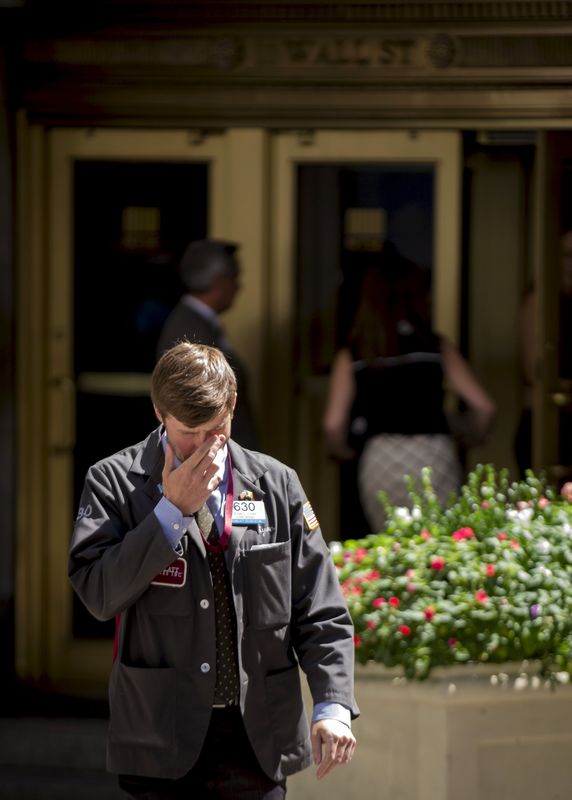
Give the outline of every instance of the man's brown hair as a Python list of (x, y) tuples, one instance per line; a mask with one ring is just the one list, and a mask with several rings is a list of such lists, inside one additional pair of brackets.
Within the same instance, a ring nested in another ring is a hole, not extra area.
[(236, 395), (236, 377), (224, 354), (217, 348), (205, 345), (183, 341), (166, 351), (155, 366), (151, 379), (151, 399), (163, 419), (169, 414), (190, 428), (196, 427), (233, 409)]

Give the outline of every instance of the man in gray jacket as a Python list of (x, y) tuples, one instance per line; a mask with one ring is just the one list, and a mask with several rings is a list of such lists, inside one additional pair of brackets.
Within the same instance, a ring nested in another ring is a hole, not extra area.
[(179, 263), (180, 278), (185, 290), (163, 325), (157, 347), (157, 358), (178, 342), (184, 340), (210, 345), (222, 350), (237, 376), (237, 400), (233, 420), (233, 439), (248, 449), (258, 449), (256, 425), (249, 395), (247, 370), (227, 339), (220, 321), (220, 315), (232, 308), (240, 286), (240, 268), (237, 243), (216, 239), (193, 240), (187, 247)]
[[(236, 377), (219, 349), (183, 342), (163, 354), (153, 372), (151, 395), (160, 426), (142, 442), (102, 460), (88, 470), (70, 551), (69, 572), (73, 587), (91, 613), (100, 620), (116, 618), (115, 656), (110, 679), (110, 723), (108, 743), (108, 768), (117, 774), (128, 797), (162, 800), (184, 797), (230, 800), (282, 800), (287, 776), (315, 763), (318, 778), (351, 759), (356, 744), (349, 725), (359, 713), (353, 694), (353, 628), (318, 521), (294, 471), (271, 457), (243, 449), (230, 438), (232, 416), (236, 401)], [(310, 732), (303, 707), (299, 669), (305, 671), (315, 707)]]

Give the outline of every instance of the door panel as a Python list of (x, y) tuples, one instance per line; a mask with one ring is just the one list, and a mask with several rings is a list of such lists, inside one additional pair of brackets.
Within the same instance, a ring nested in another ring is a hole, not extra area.
[(535, 217), (536, 221), (535, 266), (533, 305), (533, 321), (537, 346), (533, 379), (532, 437), (532, 462), (535, 469), (546, 469), (549, 478), (558, 486), (572, 478), (572, 133), (545, 131), (540, 134), (536, 168)]
[(277, 134), (273, 144), (274, 207), (273, 267), (271, 289), (272, 348), (283, 365), (272, 386), (271, 407), (278, 409), (281, 423), (274, 432), (273, 446), (281, 457), (295, 464), (328, 538), (357, 535), (365, 529), (355, 486), (354, 464), (341, 469), (327, 457), (320, 428), (333, 354), (352, 318), (365, 262), (389, 239), (401, 253), (427, 270), (432, 276), (433, 319), (436, 328), (457, 341), (459, 298), (460, 176), (460, 141), (457, 133), (358, 132), (317, 131), (311, 135)]
[[(110, 664), (113, 624), (94, 621), (73, 595), (67, 576), (67, 552), (82, 483), (89, 464), (146, 436), (156, 423), (149, 398), (149, 377), (155, 361), (155, 344), (162, 321), (178, 297), (177, 261), (188, 240), (205, 235), (230, 239), (239, 243), (244, 283), (253, 289), (239, 298), (228, 318), (227, 332), (242, 357), (247, 346), (253, 405), (258, 406), (265, 306), (262, 288), (264, 241), (264, 135), (254, 130), (227, 131), (208, 136), (182, 131), (45, 129), (22, 130), (23, 149), (31, 151), (36, 140), (41, 158), (30, 159), (27, 196), (30, 206), (37, 206), (31, 242), (21, 249), (31, 257), (22, 261), (21, 290), (31, 281), (34, 317), (20, 315), (20, 363), (25, 364), (20, 393), (29, 414), (19, 437), (20, 444), (33, 447), (33, 462), (26, 471), (34, 480), (21, 481), (19, 504), (23, 546), (19, 550), (17, 665), (21, 678), (40, 678), (68, 691), (104, 690)], [(41, 341), (31, 339), (31, 330), (42, 330)], [(42, 514), (28, 513), (38, 503)]]

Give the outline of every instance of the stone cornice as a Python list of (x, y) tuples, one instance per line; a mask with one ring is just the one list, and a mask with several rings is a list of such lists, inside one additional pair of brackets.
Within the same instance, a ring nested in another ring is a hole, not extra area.
[(350, 79), (366, 81), (390, 78), (405, 80), (420, 78), (431, 81), (472, 76), (475, 70), (494, 71), (497, 78), (508, 70), (516, 81), (537, 78), (539, 68), (549, 77), (572, 78), (572, 31), (559, 34), (460, 34), (436, 33), (427, 35), (411, 33), (381, 35), (361, 32), (347, 34), (298, 32), (290, 34), (267, 33), (259, 36), (205, 35), (163, 39), (156, 38), (116, 39), (78, 38), (29, 43), (25, 51), (25, 61), (32, 66), (49, 64), (67, 68), (103, 68), (159, 73), (169, 67), (182, 67), (181, 80), (216, 78), (224, 76), (226, 80), (298, 81), (302, 84), (318, 81), (329, 83)]

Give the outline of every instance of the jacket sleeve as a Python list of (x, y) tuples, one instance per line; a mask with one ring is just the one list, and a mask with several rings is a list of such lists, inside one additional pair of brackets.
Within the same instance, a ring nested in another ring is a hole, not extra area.
[(288, 487), (292, 550), (292, 635), (296, 652), (301, 666), (306, 675), (314, 704), (322, 702), (340, 702), (350, 709), (353, 719), (360, 714), (353, 694), (354, 676), (354, 633), (353, 624), (339, 584), (332, 559), (319, 527), (311, 529), (304, 516), (304, 512), (313, 513), (296, 474), (292, 472)]
[(145, 591), (154, 577), (173, 561), (176, 555), (162, 531), (160, 524), (151, 507), (139, 523), (131, 527), (127, 487), (118, 471), (104, 461), (89, 469), (82, 494), (69, 554), (68, 574), (75, 591), (92, 615), (101, 620), (110, 619), (130, 605)]

